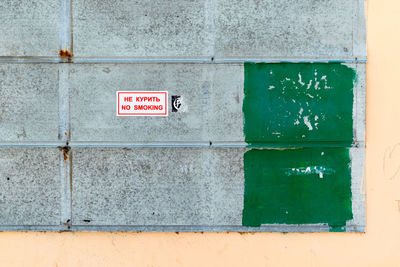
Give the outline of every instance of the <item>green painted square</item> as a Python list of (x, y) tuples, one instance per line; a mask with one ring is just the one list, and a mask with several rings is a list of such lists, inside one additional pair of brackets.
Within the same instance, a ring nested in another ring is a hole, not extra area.
[(349, 149), (345, 148), (306, 148), (304, 149), (269, 150), (252, 149), (244, 154), (244, 175), (245, 179), (244, 200), (244, 205), (242, 221), (243, 226), (258, 227), (262, 224), (306, 224), (327, 223), (333, 231), (343, 231), (347, 221), (352, 219), (351, 171)]
[(299, 143), (306, 146), (321, 143), (327, 146), (350, 146), (353, 141), (353, 89), (356, 78), (356, 70), (339, 63), (304, 63), (300, 64), (288, 63), (271, 64), (261, 63), (245, 63), (244, 94), (243, 110), (244, 114), (244, 131), (246, 143), (253, 144), (272, 143), (279, 147), (295, 146)]

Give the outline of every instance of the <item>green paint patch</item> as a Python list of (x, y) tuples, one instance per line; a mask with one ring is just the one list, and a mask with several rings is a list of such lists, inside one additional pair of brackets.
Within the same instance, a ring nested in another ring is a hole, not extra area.
[(343, 231), (347, 221), (352, 219), (351, 184), (351, 174), (349, 148), (307, 148), (305, 149), (270, 150), (262, 150), (252, 149), (244, 154), (244, 171), (245, 181), (244, 204), (242, 222), (243, 226), (259, 227), (263, 224), (308, 224), (327, 223), (332, 231)]
[(244, 128), (245, 140), (250, 146), (257, 147), (269, 146), (274, 147), (315, 146), (334, 146), (339, 147), (352, 145), (353, 139), (353, 89), (356, 78), (356, 73), (354, 69), (338, 63), (303, 63), (299, 64), (287, 63), (276, 64), (258, 63), (245, 63), (244, 96), (243, 108), (244, 116)]

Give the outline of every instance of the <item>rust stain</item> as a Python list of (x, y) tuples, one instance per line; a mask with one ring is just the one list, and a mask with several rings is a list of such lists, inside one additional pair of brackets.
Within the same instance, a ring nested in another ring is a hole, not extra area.
[(68, 158), (68, 154), (70, 150), (70, 147), (69, 146), (66, 146), (58, 148), (61, 149), (59, 150), (63, 152), (63, 155), (65, 163), (67, 162)]
[(69, 49), (63, 49), (65, 50), (60, 50), (59, 52), (59, 56), (62, 57), (66, 58), (70, 58), (72, 57), (72, 53), (67, 50)]
[(67, 161), (68, 158), (67, 151), (63, 149), (63, 153), (64, 161)]
[[(70, 167), (70, 171), (69, 176), (70, 182), (69, 186), (70, 184), (70, 197), (72, 200), (72, 195), (71, 197), (72, 191), (72, 185), (73, 187), (72, 180), (72, 167), (73, 153), (71, 150), (69, 154), (70, 158), (70, 161), (71, 163), (69, 167)], [(70, 147), (69, 148), (70, 150)]]

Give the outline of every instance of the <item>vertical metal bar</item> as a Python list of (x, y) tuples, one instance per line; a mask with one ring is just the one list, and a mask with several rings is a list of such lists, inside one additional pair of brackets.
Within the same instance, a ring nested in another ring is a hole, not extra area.
[[(59, 64), (58, 81), (59, 79), (59, 131), (58, 136), (60, 141), (64, 142), (64, 146), (60, 148), (60, 166), (61, 188), (61, 225), (65, 226), (65, 229), (69, 229), (71, 225), (72, 186), (71, 165), (71, 158), (70, 147), (68, 146), (70, 138), (69, 104), (69, 86), (68, 82), (69, 76), (69, 64)], [(71, 14), (72, 4), (72, 0), (60, 0), (60, 13), (60, 50), (59, 57), (71, 59), (73, 50), (72, 45), (72, 18)]]
[(59, 67), (59, 140), (64, 142), (64, 146), (60, 148), (60, 166), (61, 188), (61, 223), (69, 227), (71, 220), (71, 174), (70, 170), (71, 166), (70, 153), (68, 144), (69, 144), (70, 129), (69, 124), (69, 95), (68, 80), (69, 64), (60, 64)]
[(67, 57), (67, 58), (71, 57), (73, 52), (72, 41), (72, 26), (71, 28), (72, 22), (72, 0), (61, 0), (60, 19), (60, 51), (59, 55), (62, 57)]
[(61, 226), (65, 226), (65, 229), (70, 229), (71, 223), (71, 204), (72, 206), (71, 189), (72, 184), (71, 181), (71, 158), (70, 160), (71, 154), (68, 148), (64, 147), (60, 149), (60, 165), (61, 187)]

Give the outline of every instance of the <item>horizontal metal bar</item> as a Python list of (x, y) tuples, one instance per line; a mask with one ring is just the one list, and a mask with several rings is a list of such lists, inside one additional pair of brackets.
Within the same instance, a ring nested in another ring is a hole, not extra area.
[[(249, 144), (245, 142), (223, 142), (219, 141), (215, 142), (211, 141), (209, 142), (144, 142), (140, 143), (112, 142), (70, 142), (69, 145), (71, 147), (113, 147), (117, 148), (119, 147), (123, 148), (136, 147), (228, 147), (239, 147), (247, 148), (245, 147), (256, 148), (280, 148), (285, 147), (294, 148), (322, 146), (329, 147), (343, 147), (344, 145), (339, 142), (323, 142), (291, 143), (255, 143)], [(352, 145), (352, 147), (362, 147), (364, 144), (364, 142), (357, 142)]]
[(117, 148), (119, 147), (123, 148), (136, 147), (209, 147), (211, 143), (207, 142), (178, 142), (180, 143), (172, 142), (151, 142), (137, 143), (115, 142), (71, 142), (70, 141), (69, 146), (74, 147), (113, 147)]
[(67, 226), (65, 225), (1, 225), (0, 227), (0, 231), (59, 231), (67, 231), (69, 230)]
[[(343, 147), (342, 143), (328, 142), (319, 142), (297, 143), (264, 143), (254, 144), (256, 143), (249, 144), (245, 142), (215, 142), (209, 141), (211, 142), (148, 142), (138, 143), (116, 142), (72, 142), (70, 143), (64, 142), (6, 142), (0, 143), (0, 147), (58, 147), (67, 145), (71, 147), (96, 147), (103, 148), (101, 147), (122, 148), (149, 147), (210, 147), (243, 148), (272, 148), (270, 149), (279, 148), (293, 148), (314, 147), (316, 146), (321, 147)], [(364, 147), (364, 142), (357, 142), (351, 146), (354, 147)]]
[[(249, 144), (245, 142), (214, 142), (159, 142), (137, 143), (113, 142), (73, 142), (69, 143), (63, 142), (21, 142), (17, 143), (13, 142), (0, 143), (0, 147), (58, 147), (67, 145), (71, 147), (104, 147), (123, 148), (146, 147), (216, 147), (249, 148), (272, 148), (270, 149), (279, 148), (297, 148), (321, 146), (326, 147), (343, 147), (342, 143), (326, 142), (290, 143), (271, 143)], [(359, 142), (351, 146), (353, 147), (363, 147), (365, 142)]]
[(63, 63), (67, 61), (65, 58), (55, 57), (0, 57), (0, 63)]
[(67, 143), (65, 142), (61, 142), (62, 141), (58, 142), (17, 142), (6, 142), (0, 143), (0, 147), (58, 147), (67, 145)]
[(71, 225), (71, 231), (128, 231), (151, 232), (155, 231), (162, 232), (325, 232), (329, 231), (329, 226), (324, 224), (296, 225), (287, 225), (277, 224), (275, 225), (263, 225), (260, 227), (247, 227), (239, 226), (221, 225), (217, 226), (203, 225), (132, 225), (119, 225), (115, 226), (105, 225), (106, 226), (96, 225), (91, 226), (85, 225)]
[(314, 58), (249, 58), (239, 59), (233, 58), (215, 59), (213, 60), (217, 63), (237, 63), (244, 62), (265, 63), (330, 63), (334, 62), (347, 63), (365, 63), (367, 62), (367, 58), (318, 58), (312, 57)]
[[(309, 232), (329, 232), (329, 226), (325, 224), (286, 225), (284, 224), (272, 224), (270, 225), (263, 225), (260, 227), (249, 227), (222, 225), (216, 226), (200, 225), (196, 226), (184, 225), (126, 225), (73, 225), (69, 228), (63, 225), (55, 226), (32, 226), (26, 225), (22, 226), (6, 225), (0, 226), (0, 231), (72, 231), (70, 232), (79, 231), (96, 231), (113, 232), (117, 231), (126, 232), (152, 232), (156, 231), (161, 232), (250, 232)], [(346, 230), (354, 232), (365, 232), (365, 226), (355, 225), (347, 225)]]
[(82, 58), (76, 57), (78, 58), (73, 58), (73, 62), (75, 63), (82, 64), (91, 63), (89, 64), (98, 63), (216, 63), (210, 58)]
[(262, 63), (328, 63), (332, 62), (351, 63), (366, 63), (368, 58), (220, 58), (148, 58), (92, 58), (74, 57), (70, 58), (54, 57), (0, 57), (0, 63), (72, 63), (83, 64), (106, 63), (155, 63), (222, 63), (220, 64), (229, 63), (235, 63), (239, 64), (247, 62)]

